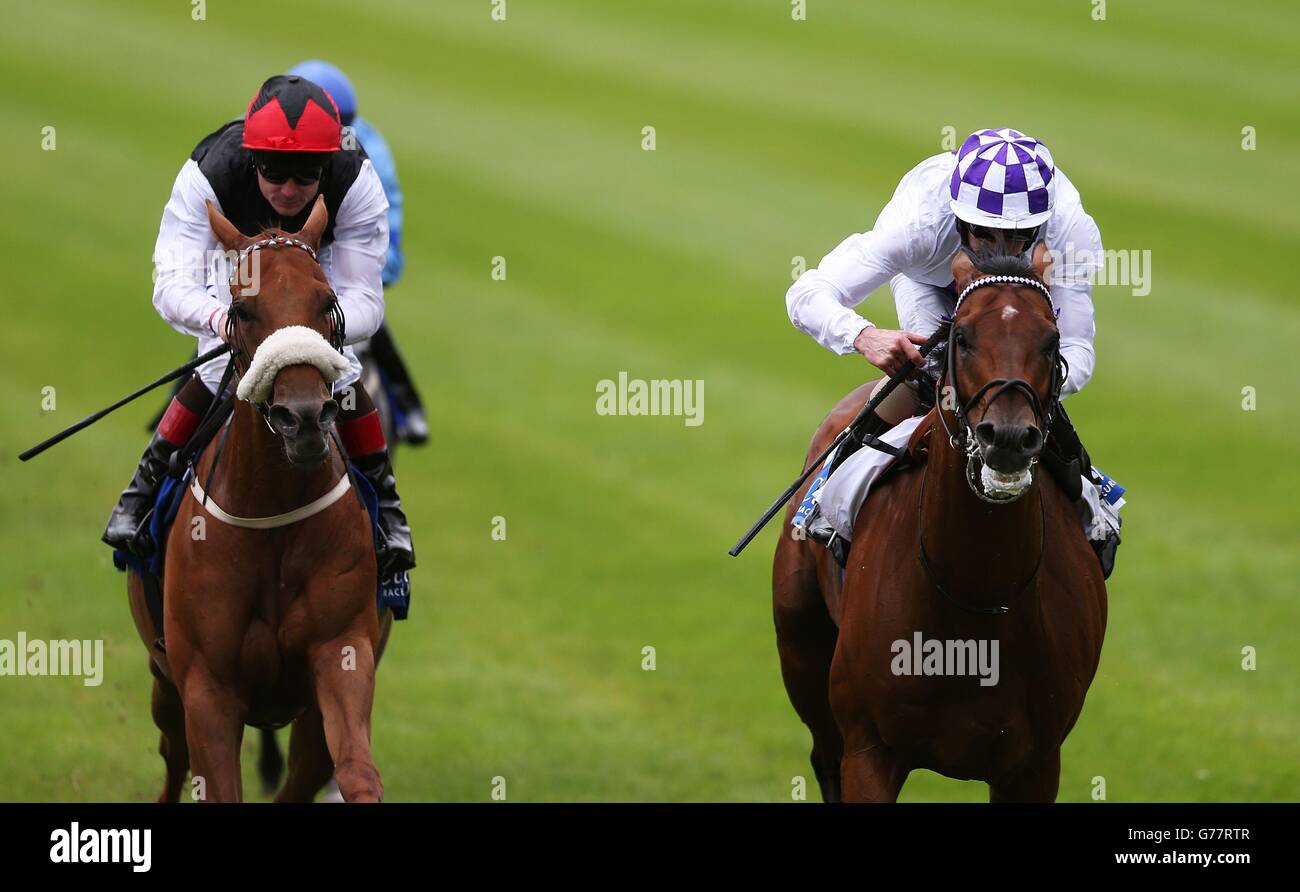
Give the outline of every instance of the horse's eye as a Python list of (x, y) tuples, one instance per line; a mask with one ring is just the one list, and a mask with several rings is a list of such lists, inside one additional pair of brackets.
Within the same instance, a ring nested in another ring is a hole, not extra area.
[(245, 322), (250, 321), (252, 317), (246, 307), (241, 303), (236, 303), (231, 305), (229, 312), (230, 316), (241, 322)]
[(955, 335), (955, 342), (959, 348), (964, 351), (969, 350), (969, 344), (963, 329), (958, 329)]

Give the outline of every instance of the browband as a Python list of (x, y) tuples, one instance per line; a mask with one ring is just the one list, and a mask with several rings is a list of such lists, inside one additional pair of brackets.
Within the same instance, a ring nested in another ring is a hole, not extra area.
[(992, 275), (973, 280), (961, 293), (958, 297), (952, 314), (954, 318), (957, 312), (965, 298), (976, 289), (993, 284), (1012, 284), (1030, 286), (1037, 290), (1051, 303), (1051, 294), (1047, 287), (1036, 279), (1021, 276), (1007, 275)]

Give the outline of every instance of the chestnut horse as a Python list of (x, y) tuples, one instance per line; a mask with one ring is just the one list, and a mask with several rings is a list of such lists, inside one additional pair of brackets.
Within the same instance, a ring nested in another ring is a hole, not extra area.
[[(960, 251), (952, 266), (960, 299), (950, 329), (939, 407), (921, 421), (908, 450), (920, 459), (874, 485), (858, 514), (844, 574), (821, 544), (784, 533), (776, 549), (773, 577), (774, 613), (783, 678), (792, 704), (813, 735), (811, 761), (825, 801), (895, 801), (912, 769), (989, 783), (991, 801), (1054, 801), (1058, 792), (1061, 745), (1077, 719), (1099, 662), (1106, 619), (1106, 591), (1100, 565), (1089, 545), (1076, 508), (1055, 480), (1035, 465), (1061, 385), (1059, 338), (1042, 268), (1003, 257), (980, 265)], [(997, 662), (995, 684), (939, 660), (919, 673), (914, 644), (937, 641), (948, 652), (982, 643)], [(845, 396), (819, 428), (809, 449), (809, 461), (857, 414), (871, 393), (873, 381)], [(802, 496), (802, 491), (790, 502), (785, 531)]]
[[(245, 724), (268, 728), (292, 722), (288, 777), (277, 801), (310, 801), (334, 774), (346, 801), (379, 801), (384, 790), (369, 747), (374, 672), (392, 614), (376, 612), (376, 560), (370, 518), (351, 485), (345, 461), (329, 434), (338, 408), (329, 385), (347, 364), (336, 350), (335, 297), (315, 257), (328, 218), (324, 202), (318, 199), (302, 231), (293, 234), (272, 230), (248, 239), (209, 204), (209, 222), (219, 242), (243, 264), (260, 261), (260, 291), (246, 294), (233, 278), (229, 333), (244, 380), (228, 427), (202, 452), (166, 543), (162, 631), (153, 627), (140, 576), (131, 571), (127, 582), (133, 618), (151, 656), (154, 720), (160, 730), (167, 777), (159, 801), (177, 801), (189, 770), (196, 780), (191, 794), (207, 801), (241, 800), (240, 747)], [(245, 385), (255, 378), (263, 383), (246, 392)], [(203, 536), (190, 535), (200, 520)], [(162, 635), (165, 651), (153, 645)]]

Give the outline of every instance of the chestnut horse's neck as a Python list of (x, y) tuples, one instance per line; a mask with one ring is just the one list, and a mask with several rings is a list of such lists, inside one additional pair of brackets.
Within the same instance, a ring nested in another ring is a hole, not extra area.
[[(1036, 587), (1043, 550), (1043, 496), (1037, 468), (1033, 482), (1021, 497), (1007, 504), (990, 504), (977, 497), (967, 482), (967, 457), (946, 438), (942, 425), (936, 423), (931, 434), (919, 501), (921, 543), (930, 564), (931, 581), (944, 588), (957, 602), (973, 608), (1007, 607), (1014, 611)], [(948, 417), (949, 427), (955, 430), (954, 418)]]
[[(286, 456), (282, 440), (270, 428), (261, 413), (247, 402), (236, 400), (232, 419), (219, 455), (210, 493), (215, 501), (228, 513), (244, 517), (264, 517), (285, 513), (305, 505), (329, 491), (345, 472), (338, 450), (331, 441), (329, 458), (318, 465), (307, 467), (292, 464)], [(208, 450), (207, 460), (199, 466), (199, 480), (205, 482), (215, 448), (221, 437), (219, 432)]]

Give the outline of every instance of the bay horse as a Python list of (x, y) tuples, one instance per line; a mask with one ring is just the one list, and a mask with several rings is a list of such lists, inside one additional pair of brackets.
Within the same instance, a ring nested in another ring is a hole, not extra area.
[[(344, 457), (329, 433), (339, 408), (329, 385), (346, 366), (336, 334), (336, 299), (316, 258), (329, 213), (319, 197), (301, 232), (265, 231), (253, 239), (244, 235), (209, 203), (209, 222), (217, 240), (243, 264), (260, 262), (258, 293), (244, 293), (245, 275), (232, 276), (229, 339), (237, 353), (241, 395), (225, 430), (203, 450), (167, 541), (163, 579), (163, 629), (154, 627), (139, 574), (128, 573), (128, 590), (133, 619), (149, 652), (153, 684), (152, 711), (167, 772), (159, 802), (177, 801), (189, 770), (196, 781), (192, 795), (209, 802), (242, 800), (240, 749), (244, 726), (275, 727), (292, 722), (287, 779), (276, 801), (310, 801), (334, 774), (345, 801), (380, 801), (384, 789), (370, 749), (370, 725), (375, 669), (393, 617), (376, 611), (377, 569), (371, 522), (351, 483)], [(201, 520), (202, 537), (189, 534)]]
[[(812, 764), (825, 801), (895, 801), (910, 771), (925, 768), (952, 778), (987, 782), (991, 801), (1055, 801), (1060, 781), (1060, 747), (1077, 720), (1099, 662), (1107, 614), (1106, 591), (1100, 564), (1087, 541), (1078, 512), (1054, 478), (1036, 465), (1062, 380), (1058, 332), (1042, 265), (1013, 258), (975, 259), (961, 250), (952, 264), (959, 299), (949, 331), (939, 404), (920, 423), (907, 449), (918, 461), (878, 480), (857, 514), (844, 574), (823, 545), (791, 534), (790, 521), (805, 492), (792, 498), (773, 566), (774, 619), (783, 678), (791, 703), (813, 736)], [(994, 685), (968, 674), (929, 674), (913, 672), (899, 657), (924, 640), (987, 645), (999, 664)], [(876, 383), (869, 381), (843, 398), (814, 434), (807, 460), (819, 454), (862, 408)]]

